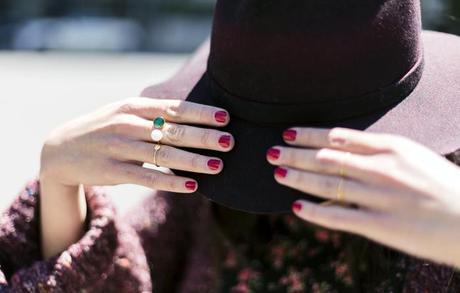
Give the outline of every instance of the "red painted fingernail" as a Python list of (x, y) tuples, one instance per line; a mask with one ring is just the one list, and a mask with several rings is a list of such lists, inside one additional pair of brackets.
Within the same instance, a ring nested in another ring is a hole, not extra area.
[(298, 202), (294, 202), (292, 205), (292, 208), (294, 212), (300, 212), (302, 208), (302, 204)]
[(217, 122), (221, 123), (225, 123), (227, 120), (228, 115), (227, 112), (223, 111), (219, 111), (215, 113), (215, 118)]
[(275, 160), (279, 159), (281, 151), (278, 149), (274, 148), (270, 148), (267, 152), (267, 157), (271, 160)]
[(185, 187), (189, 190), (196, 190), (197, 186), (197, 183), (194, 181), (188, 181), (185, 183)]
[(284, 131), (283, 136), (284, 140), (289, 141), (294, 141), (296, 140), (297, 132), (297, 131), (291, 129), (287, 129), (289, 130)]
[(229, 135), (224, 135), (220, 137), (219, 142), (220, 145), (225, 148), (229, 148), (231, 144), (231, 136)]
[(210, 160), (209, 160), (207, 164), (210, 169), (213, 170), (217, 170), (219, 169), (221, 165), (221, 161), (220, 160), (212, 159)]
[(285, 178), (287, 175), (288, 171), (289, 170), (279, 167), (275, 169), (275, 176), (276, 176), (280, 178)]

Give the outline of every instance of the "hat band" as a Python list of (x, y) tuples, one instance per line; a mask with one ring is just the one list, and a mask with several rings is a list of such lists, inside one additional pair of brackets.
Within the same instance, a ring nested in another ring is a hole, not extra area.
[(231, 115), (247, 121), (258, 123), (279, 124), (297, 124), (321, 122), (329, 122), (338, 121), (350, 118), (368, 115), (383, 110), (391, 108), (402, 101), (414, 90), (422, 76), (423, 70), (423, 57), (421, 57), (417, 63), (410, 69), (406, 75), (396, 82), (372, 92), (363, 95), (329, 101), (328, 100), (314, 103), (299, 103), (287, 104), (263, 103), (247, 99), (234, 95), (224, 88), (213, 78), (212, 73), (208, 70), (205, 76), (211, 90), (212, 97), (218, 105), (229, 111)]

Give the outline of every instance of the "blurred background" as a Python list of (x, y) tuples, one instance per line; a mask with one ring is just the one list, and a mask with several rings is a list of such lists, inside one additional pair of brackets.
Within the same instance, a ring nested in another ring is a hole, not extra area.
[(0, 0), (0, 48), (16, 50), (47, 50), (51, 49), (70, 50), (134, 51), (181, 52), (191, 52), (209, 33), (212, 17), (214, 0), (63, 0)]
[[(137, 51), (172, 52), (190, 52), (209, 34), (214, 0), (68, 0), (0, 0), (0, 49), (13, 50), (79, 50), (129, 52)], [(424, 28), (460, 34), (460, 0), (423, 0)]]
[[(41, 146), (48, 133), (57, 126), (73, 118), (92, 111), (101, 106), (131, 96), (136, 96), (146, 86), (160, 82), (175, 72), (189, 55), (210, 33), (214, 0), (0, 0), (0, 183), (0, 211), (6, 207), (29, 178), (33, 178), (38, 174)], [(423, 0), (423, 10), (424, 28), (460, 34), (460, 0)], [(127, 185), (110, 188), (112, 198), (122, 213), (128, 210), (150, 191), (137, 186)], [(133, 198), (134, 193), (141, 194)]]

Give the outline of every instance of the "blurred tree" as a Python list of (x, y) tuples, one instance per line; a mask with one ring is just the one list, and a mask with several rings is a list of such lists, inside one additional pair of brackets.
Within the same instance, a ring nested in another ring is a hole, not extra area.
[(458, 0), (451, 0), (451, 13), (449, 18), (450, 22), (450, 24), (451, 32), (460, 35), (460, 1)]

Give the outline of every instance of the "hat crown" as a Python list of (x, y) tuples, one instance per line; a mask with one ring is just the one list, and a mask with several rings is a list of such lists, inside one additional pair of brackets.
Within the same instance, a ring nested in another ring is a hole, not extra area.
[(420, 61), (422, 54), (420, 38), (421, 27), (420, 4), (418, 0), (349, 0), (345, 1), (329, 0), (219, 0), (216, 5), (208, 66), (208, 71), (213, 80), (232, 95), (255, 102), (279, 104), (312, 103), (337, 100), (358, 96), (373, 92), (399, 81)]

